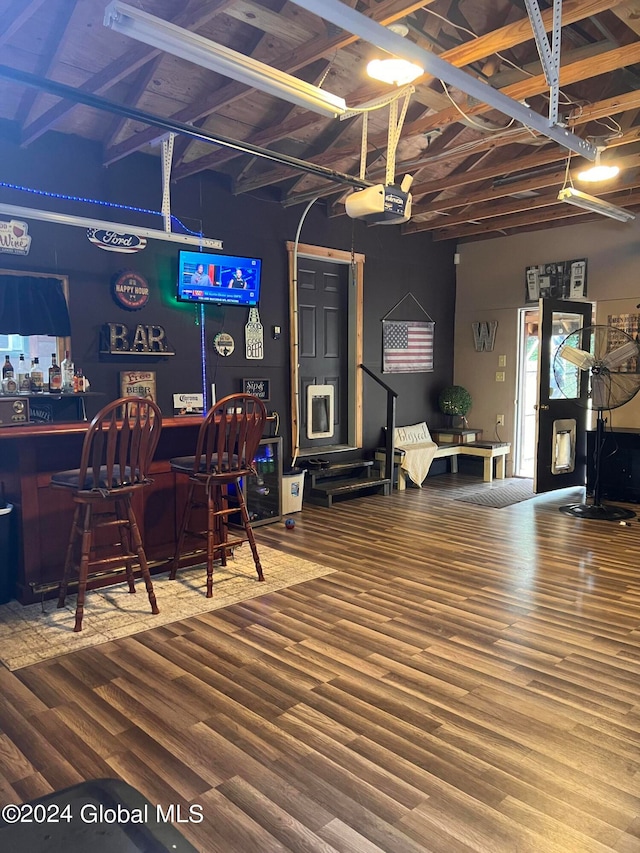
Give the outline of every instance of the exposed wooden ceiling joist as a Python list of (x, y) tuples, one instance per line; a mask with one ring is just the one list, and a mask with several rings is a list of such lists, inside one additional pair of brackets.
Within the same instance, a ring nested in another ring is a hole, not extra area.
[[(101, 142), (106, 164), (139, 150), (159, 157), (159, 146), (150, 145), (169, 128), (162, 117), (179, 120), (204, 132), (179, 135), (175, 142), (172, 175), (175, 181), (210, 170), (224, 176), (236, 192), (256, 191), (290, 206), (317, 196), (328, 198), (327, 215), (344, 215), (344, 188), (322, 178), (322, 169), (350, 178), (358, 172), (361, 144), (360, 119), (336, 122), (116, 34), (102, 25), (106, 0), (0, 0), (2, 63), (0, 78), (0, 121), (14, 123), (25, 144), (53, 129)], [(412, 173), (414, 218), (409, 228), (458, 239), (485, 238), (511, 219), (514, 228), (548, 227), (554, 211), (560, 221), (585, 217), (555, 202), (556, 186), (562, 185), (565, 151), (539, 133), (516, 126), (504, 130), (505, 117), (454, 89), (449, 92), (466, 116), (453, 107), (438, 82), (425, 74), (417, 83), (397, 149), (396, 174)], [(389, 89), (366, 78), (364, 69), (374, 50), (370, 45), (287, 0), (160, 0), (142, 4), (155, 15), (343, 96), (349, 105), (366, 101)], [(569, 101), (561, 106), (561, 120), (582, 137), (608, 139), (608, 147), (640, 148), (640, 0), (564, 0), (561, 84)], [(548, 91), (523, 0), (357, 0), (343, 0), (384, 24), (401, 20), (409, 26), (407, 38), (513, 98), (526, 99), (537, 112), (545, 112)], [(366, 180), (384, 182), (388, 139), (386, 110), (370, 117)], [(131, 107), (112, 120), (102, 99), (72, 98), (72, 87), (83, 96), (92, 93)], [(262, 155), (268, 150), (293, 154), (273, 169)], [(319, 165), (317, 173), (295, 171), (302, 156)], [(551, 3), (547, 0), (541, 12), (547, 31), (552, 27)], [(628, 166), (618, 186), (633, 182), (638, 166)], [(217, 146), (214, 140), (248, 142), (245, 148)], [(52, 81), (50, 88), (32, 89), (43, 77)], [(535, 200), (529, 203), (511, 195), (530, 192)]]

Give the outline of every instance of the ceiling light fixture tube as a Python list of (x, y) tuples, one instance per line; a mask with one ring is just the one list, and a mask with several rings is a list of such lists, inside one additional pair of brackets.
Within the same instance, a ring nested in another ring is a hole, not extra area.
[(626, 222), (635, 219), (635, 214), (628, 210), (614, 205), (604, 200), (582, 192), (572, 187), (567, 187), (560, 190), (558, 194), (558, 201), (566, 202), (580, 208), (603, 215), (621, 222)]
[(347, 110), (344, 99), (242, 54), (124, 3), (114, 0), (105, 9), (104, 25), (115, 31), (205, 68), (212, 70), (264, 92), (329, 117), (337, 117)]

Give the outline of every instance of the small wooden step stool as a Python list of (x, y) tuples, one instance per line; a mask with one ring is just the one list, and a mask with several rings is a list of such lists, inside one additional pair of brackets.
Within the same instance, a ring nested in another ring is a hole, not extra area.
[(309, 502), (331, 507), (335, 498), (345, 498), (357, 496), (365, 492), (375, 491), (384, 495), (391, 495), (391, 480), (375, 475), (374, 464), (373, 460), (365, 460), (360, 459), (331, 464), (325, 467), (319, 468), (308, 468), (307, 472), (305, 497)]

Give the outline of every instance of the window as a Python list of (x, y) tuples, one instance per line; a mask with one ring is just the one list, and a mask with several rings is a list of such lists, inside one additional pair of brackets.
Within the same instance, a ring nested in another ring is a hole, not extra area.
[[(43, 297), (43, 307), (47, 307), (47, 297), (54, 295), (60, 300), (59, 289), (61, 288), (66, 303), (68, 303), (69, 291), (67, 276), (52, 274), (10, 270), (0, 270), (0, 287), (4, 288), (0, 302), (0, 352), (1, 362), (7, 354), (17, 374), (20, 355), (24, 355), (28, 370), (34, 358), (38, 357), (41, 368), (46, 377), (53, 353), (60, 365), (66, 350), (71, 347), (69, 335), (43, 334), (43, 325), (48, 326), (53, 322), (61, 323), (61, 328), (68, 328), (68, 316), (66, 323), (53, 313), (53, 319), (42, 320), (32, 304), (35, 297)], [(28, 290), (29, 305), (28, 310), (19, 311), (20, 288)], [(29, 334), (31, 322), (35, 333)], [(47, 288), (52, 288), (51, 293), (47, 293)]]

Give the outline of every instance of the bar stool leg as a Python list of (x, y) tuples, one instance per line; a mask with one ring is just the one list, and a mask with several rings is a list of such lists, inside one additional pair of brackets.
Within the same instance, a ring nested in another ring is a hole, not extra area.
[(213, 595), (213, 564), (215, 556), (216, 546), (216, 528), (219, 517), (216, 513), (218, 500), (218, 488), (209, 482), (206, 487), (207, 499), (207, 584), (206, 597), (210, 599)]
[(179, 565), (180, 557), (184, 542), (189, 520), (191, 515), (194, 490), (197, 484), (191, 481), (182, 517), (176, 547), (170, 569), (169, 580), (175, 580)]
[(250, 521), (243, 492), (238, 485), (238, 501), (244, 528), (253, 556), (255, 566), (259, 581), (264, 581), (263, 572), (253, 531)]
[(115, 503), (115, 511), (116, 517), (119, 523), (118, 528), (121, 538), (121, 546), (124, 556), (126, 568), (126, 575), (130, 594), (135, 594), (136, 592), (133, 568), (134, 554), (132, 550), (128, 527), (129, 522), (125, 512), (123, 513), (122, 501), (118, 499)]
[(81, 555), (79, 570), (79, 576), (77, 600), (75, 618), (74, 632), (80, 632), (82, 629), (82, 624), (88, 574), (88, 568), (91, 548), (92, 534), (92, 509), (91, 504), (87, 504), (85, 510), (83, 531), (82, 532)]
[(129, 518), (129, 528), (137, 555), (152, 611), (154, 615), (160, 612), (158, 608), (146, 557), (134, 512), (131, 503), (131, 497), (129, 494), (125, 500), (125, 504), (128, 520)]
[(79, 527), (81, 507), (80, 504), (75, 504), (74, 514), (66, 555), (62, 581), (60, 585), (57, 608), (63, 608), (65, 604), (67, 589), (73, 563), (73, 559), (77, 537), (79, 532)]

